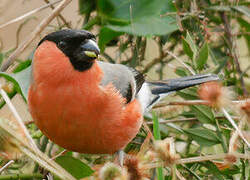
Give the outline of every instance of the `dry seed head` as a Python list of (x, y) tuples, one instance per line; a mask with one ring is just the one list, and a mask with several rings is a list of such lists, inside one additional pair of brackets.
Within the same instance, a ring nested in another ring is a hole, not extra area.
[(140, 180), (144, 179), (148, 177), (149, 172), (147, 172), (147, 169), (143, 168), (142, 162), (141, 164), (140, 161), (137, 156), (133, 156), (129, 155), (131, 156), (127, 156), (124, 162), (124, 165), (127, 169), (129, 177), (128, 180)]
[(100, 169), (99, 174), (99, 178), (102, 180), (126, 180), (127, 178), (127, 173), (126, 169), (122, 169), (119, 165), (109, 162), (108, 162)]
[(198, 94), (201, 99), (209, 102), (209, 105), (214, 108), (219, 109), (226, 106), (230, 104), (230, 94), (228, 90), (219, 83), (217, 82), (208, 82), (203, 84), (202, 84), (198, 91)]
[(159, 140), (155, 141), (154, 147), (155, 151), (156, 152), (158, 157), (165, 162), (166, 165), (170, 165), (174, 164), (177, 159), (179, 159), (179, 155), (177, 154), (176, 154), (174, 141), (173, 138), (167, 138), (163, 140)]

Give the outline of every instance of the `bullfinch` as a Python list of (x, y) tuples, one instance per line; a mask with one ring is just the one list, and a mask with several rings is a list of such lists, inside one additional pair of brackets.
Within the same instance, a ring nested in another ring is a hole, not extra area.
[(147, 111), (164, 96), (172, 92), (210, 81), (218, 80), (218, 76), (210, 74), (202, 75), (197, 75), (175, 79), (156, 81), (153, 82), (145, 80), (143, 75), (134, 69), (120, 64), (114, 64), (98, 61), (97, 58), (100, 53), (95, 37), (92, 33), (84, 30), (77, 30), (67, 29), (51, 33), (44, 37), (39, 43), (35, 52), (32, 64), (32, 77), (28, 95), (28, 103), (31, 114), (37, 126), (49, 139), (65, 149), (81, 153), (96, 154), (111, 154), (123, 149), (137, 134), (143, 122), (143, 114)]

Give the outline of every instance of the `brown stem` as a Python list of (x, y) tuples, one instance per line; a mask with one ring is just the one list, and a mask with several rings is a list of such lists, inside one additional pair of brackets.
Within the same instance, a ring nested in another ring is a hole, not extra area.
[(240, 82), (242, 87), (243, 93), (246, 96), (248, 93), (245, 86), (244, 80), (242, 75), (242, 71), (240, 67), (239, 58), (237, 52), (237, 48), (236, 43), (233, 36), (231, 29), (231, 26), (227, 16), (225, 12), (221, 12), (220, 15), (222, 20), (224, 24), (224, 27), (227, 38), (229, 42), (230, 53), (235, 63), (237, 72), (240, 76)]
[[(71, 28), (70, 23), (68, 23), (64, 17), (59, 13), (58, 16), (68, 28)], [(49, 0), (44, 0), (48, 5), (50, 3)], [(50, 5), (51, 9), (54, 9), (55, 8), (52, 4)]]
[(2, 66), (0, 70), (2, 71), (6, 71), (9, 67), (15, 60), (20, 53), (24, 51), (31, 42), (42, 32), (44, 28), (46, 28), (49, 23), (71, 2), (71, 0), (63, 0), (52, 12), (47, 18), (43, 19), (41, 23), (40, 23), (26, 40), (16, 49)]

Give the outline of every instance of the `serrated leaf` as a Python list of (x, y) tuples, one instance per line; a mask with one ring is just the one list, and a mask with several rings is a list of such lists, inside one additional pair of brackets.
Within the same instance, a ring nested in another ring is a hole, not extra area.
[(124, 33), (114, 31), (106, 27), (102, 27), (99, 34), (99, 39), (98, 44), (101, 51), (102, 52), (104, 51), (106, 44), (110, 42), (110, 41), (116, 37), (117, 37), (123, 34)]
[(75, 158), (71, 156), (60, 156), (58, 157), (54, 160), (68, 172), (77, 179), (79, 179), (90, 176), (94, 171), (87, 165), (78, 159)]
[(208, 59), (208, 47), (207, 43), (204, 43), (204, 44), (201, 49), (197, 58), (196, 59), (197, 68), (198, 70), (202, 70)]
[(23, 96), (26, 101), (27, 99), (28, 91), (30, 84), (31, 70), (31, 66), (29, 66), (29, 67), (22, 71), (14, 74), (8, 74), (4, 72), (0, 72), (0, 76), (1, 76), (10, 81), (18, 88), (17, 91)]
[(193, 105), (195, 106), (191, 106), (192, 111), (193, 111), (198, 119), (201, 123), (213, 124), (215, 121), (214, 115), (210, 108), (208, 106), (202, 105)]
[(217, 144), (219, 144), (221, 142), (219, 138), (217, 137), (216, 133), (211, 130), (203, 128), (192, 128), (190, 129), (184, 130), (184, 131), (188, 136), (194, 140), (201, 146), (211, 146)]

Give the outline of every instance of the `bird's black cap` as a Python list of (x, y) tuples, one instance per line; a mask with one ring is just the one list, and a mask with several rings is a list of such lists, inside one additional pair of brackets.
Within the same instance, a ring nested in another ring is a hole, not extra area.
[[(90, 68), (92, 66), (93, 62), (96, 58), (100, 52), (100, 51), (96, 43), (95, 36), (90, 32), (85, 30), (81, 30), (65, 29), (66, 30), (62, 30), (50, 33), (41, 40), (38, 45), (39, 46), (45, 41), (49, 41), (54, 42), (57, 46), (70, 60), (74, 68), (79, 71), (83, 71)], [(94, 53), (90, 57), (91, 52)]]

